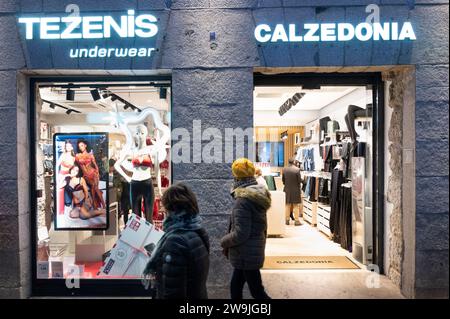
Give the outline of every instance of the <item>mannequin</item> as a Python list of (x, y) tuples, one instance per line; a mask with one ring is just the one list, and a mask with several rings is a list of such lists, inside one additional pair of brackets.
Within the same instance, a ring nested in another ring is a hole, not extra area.
[[(136, 116), (123, 117), (116, 111), (115, 123), (114, 124), (122, 130), (126, 136), (126, 143), (124, 146), (120, 157), (114, 165), (114, 167), (130, 184), (130, 199), (133, 213), (141, 217), (141, 198), (144, 202), (144, 215), (147, 221), (151, 221), (155, 194), (154, 191), (151, 171), (154, 167), (157, 181), (159, 195), (162, 196), (161, 185), (161, 176), (159, 164), (167, 157), (166, 144), (169, 140), (170, 136), (170, 130), (167, 126), (163, 124), (157, 111), (151, 108), (146, 108)], [(155, 142), (151, 145), (147, 145), (148, 133), (147, 127), (141, 123), (150, 115), (152, 115), (156, 129), (163, 132), (161, 139), (157, 134)], [(132, 133), (129, 125), (133, 124), (138, 124)], [(133, 174), (131, 178), (123, 169)]]

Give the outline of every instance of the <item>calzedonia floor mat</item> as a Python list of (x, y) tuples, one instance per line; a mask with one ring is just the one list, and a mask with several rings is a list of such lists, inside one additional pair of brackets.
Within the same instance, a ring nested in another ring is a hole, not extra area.
[(263, 269), (361, 269), (346, 256), (266, 256), (264, 264)]

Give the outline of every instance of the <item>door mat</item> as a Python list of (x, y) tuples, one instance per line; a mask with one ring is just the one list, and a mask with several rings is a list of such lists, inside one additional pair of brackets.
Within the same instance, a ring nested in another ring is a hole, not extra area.
[(264, 264), (262, 269), (360, 269), (360, 267), (358, 266), (347, 257), (345, 256), (266, 256)]

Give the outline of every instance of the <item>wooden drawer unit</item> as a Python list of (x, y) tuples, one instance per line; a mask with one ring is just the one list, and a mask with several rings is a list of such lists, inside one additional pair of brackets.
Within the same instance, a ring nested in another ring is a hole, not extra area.
[(330, 206), (328, 206), (318, 205), (317, 210), (317, 229), (328, 236), (331, 236), (330, 225), (330, 210), (331, 210)]
[(304, 198), (303, 201), (303, 219), (309, 223), (314, 226), (317, 225), (317, 202), (312, 202)]

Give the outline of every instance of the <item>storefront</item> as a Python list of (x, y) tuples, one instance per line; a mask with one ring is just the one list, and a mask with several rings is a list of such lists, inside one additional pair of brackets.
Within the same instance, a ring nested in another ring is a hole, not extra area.
[[(145, 260), (145, 248), (157, 240), (163, 213), (158, 203), (164, 188), (177, 181), (187, 182), (198, 196), (203, 222), (211, 237), (211, 269), (208, 283), (212, 298), (227, 298), (230, 267), (221, 252), (218, 239), (226, 233), (232, 200), (229, 194), (231, 183), (230, 162), (241, 155), (255, 159), (271, 189), (275, 204), (270, 213), (267, 257), (308, 257), (304, 264), (329, 256), (342, 256), (360, 268), (386, 275), (407, 298), (448, 296), (448, 40), (448, 5), (437, 1), (408, 2), (400, 1), (320, 1), (320, 6), (309, 1), (194, 1), (134, 1), (127, 3), (112, 1), (16, 1), (0, 5), (0, 107), (2, 172), (0, 178), (0, 297), (83, 295), (145, 295), (139, 275)], [(279, 173), (293, 157), (300, 164), (305, 187), (302, 194), (303, 227), (286, 218)], [(81, 177), (71, 171), (75, 159), (88, 187), (89, 209), (80, 208)], [(322, 248), (290, 245), (309, 233), (323, 243)], [(127, 232), (138, 224), (151, 234), (137, 243)], [(333, 189), (334, 173), (343, 175), (338, 188)], [(158, 148), (157, 155), (132, 151)], [(360, 208), (361, 220), (353, 220), (356, 205)], [(343, 194), (338, 204), (330, 193)], [(343, 223), (333, 223), (337, 211)], [(347, 155), (346, 146), (352, 146), (352, 156)], [(130, 212), (140, 215), (152, 224), (135, 217)], [(94, 167), (96, 172), (92, 178), (88, 172)], [(119, 167), (129, 167), (128, 174)], [(122, 176), (124, 183), (114, 183)]]

